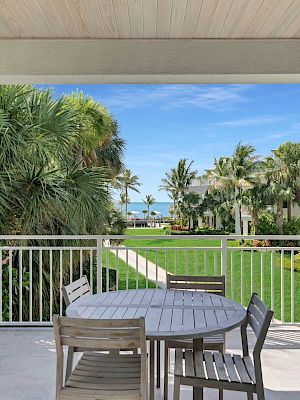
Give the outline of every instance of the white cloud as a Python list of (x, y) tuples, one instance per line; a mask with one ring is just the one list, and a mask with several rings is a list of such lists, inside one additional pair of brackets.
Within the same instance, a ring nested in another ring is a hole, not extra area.
[(219, 122), (218, 121), (215, 125), (227, 127), (237, 127), (250, 126), (254, 126), (266, 124), (271, 124), (282, 120), (282, 118), (276, 117), (275, 116), (271, 117), (255, 116), (253, 117), (240, 119), (227, 121)]
[(233, 108), (237, 104), (248, 100), (246, 93), (253, 85), (188, 85), (154, 85), (144, 86), (131, 85), (121, 86), (112, 89), (112, 93), (108, 95), (103, 94), (99, 100), (109, 107), (114, 108), (128, 109), (133, 108), (148, 107), (154, 104), (159, 104), (165, 109), (186, 107), (187, 106), (213, 110), (214, 111), (222, 111)]

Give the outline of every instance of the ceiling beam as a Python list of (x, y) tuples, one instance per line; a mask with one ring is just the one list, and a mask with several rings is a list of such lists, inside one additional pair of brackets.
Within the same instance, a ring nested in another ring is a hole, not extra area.
[(270, 39), (266, 40), (258, 39), (242, 40), (228, 39), (204, 39), (140, 40), (136, 39), (112, 40), (75, 40), (71, 39), (57, 40), (38, 39), (26, 40), (8, 39), (0, 41), (0, 83), (273, 83), (300, 82), (300, 39)]

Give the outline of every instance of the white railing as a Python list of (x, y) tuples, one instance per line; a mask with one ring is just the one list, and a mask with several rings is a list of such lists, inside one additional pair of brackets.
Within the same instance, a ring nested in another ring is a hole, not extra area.
[[(300, 322), (300, 302), (298, 301), (300, 292), (300, 262), (296, 256), (300, 249), (300, 236), (205, 236), (187, 235), (165, 236), (103, 236), (0, 236), (0, 325), (51, 325), (53, 313), (64, 314), (64, 309), (61, 288), (84, 274), (88, 276), (93, 293), (102, 291), (156, 287), (164, 287), (167, 273), (194, 275), (209, 275), (222, 274), (226, 276), (226, 295), (246, 305), (252, 292), (256, 291), (275, 312), (275, 318), (284, 323)], [(271, 241), (268, 247), (253, 247), (253, 239)]]

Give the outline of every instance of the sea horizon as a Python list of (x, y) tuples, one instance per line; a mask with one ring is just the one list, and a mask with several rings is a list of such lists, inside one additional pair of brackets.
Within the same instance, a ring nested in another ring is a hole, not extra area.
[[(162, 214), (160, 215), (164, 217), (170, 216), (169, 209), (172, 204), (171, 202), (155, 202), (154, 204), (150, 206), (150, 212), (152, 211), (156, 211)], [(132, 202), (128, 204), (128, 211), (130, 212), (135, 211), (139, 213), (140, 214), (136, 214), (136, 218), (143, 218), (144, 216), (143, 212), (142, 211), (147, 209), (147, 206), (142, 202)], [(123, 206), (123, 212), (126, 206)], [(121, 209), (120, 205), (119, 208)]]

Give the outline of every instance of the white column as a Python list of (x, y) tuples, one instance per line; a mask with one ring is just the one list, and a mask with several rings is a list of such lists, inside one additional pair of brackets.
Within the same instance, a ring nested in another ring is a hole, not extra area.
[(248, 235), (248, 225), (249, 227), (248, 221), (249, 220), (245, 219), (243, 221), (243, 235), (246, 236)]

